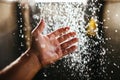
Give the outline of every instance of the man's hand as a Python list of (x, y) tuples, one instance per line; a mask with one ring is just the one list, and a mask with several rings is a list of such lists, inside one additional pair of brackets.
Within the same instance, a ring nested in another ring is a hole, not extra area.
[[(1, 72), (0, 70), (0, 80), (32, 80), (32, 79), (39, 70), (43, 67), (47, 65), (56, 61), (65, 55), (74, 51), (74, 50), (78, 47), (73, 44), (79, 41), (78, 40), (77, 38), (68, 39), (74, 36), (77, 34), (75, 32), (71, 32), (67, 33), (66, 32), (69, 30), (69, 27), (61, 28), (47, 35), (42, 35), (42, 32), (45, 26), (45, 24), (43, 20), (42, 20), (40, 24), (33, 30), (32, 35), (32, 44), (30, 49), (29, 49), (13, 62), (2, 70)], [(63, 34), (65, 33), (66, 33), (67, 34)]]
[(61, 28), (47, 35), (43, 35), (42, 32), (45, 26), (45, 24), (43, 20), (41, 20), (40, 24), (33, 30), (32, 35), (32, 44), (31, 49), (37, 56), (41, 66), (43, 67), (47, 65), (56, 61), (65, 55), (74, 51), (76, 51), (74, 50), (78, 47), (76, 45), (72, 45), (77, 42), (79, 41), (77, 40), (79, 39), (75, 38), (68, 40), (70, 38), (76, 35), (76, 33), (74, 32), (70, 32), (66, 34), (63, 33), (67, 33), (65, 32), (69, 31), (70, 28), (69, 27)]

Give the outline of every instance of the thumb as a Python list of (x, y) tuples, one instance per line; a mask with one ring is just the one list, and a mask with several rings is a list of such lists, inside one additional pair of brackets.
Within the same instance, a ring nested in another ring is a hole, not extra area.
[(37, 27), (37, 30), (41, 33), (42, 33), (45, 27), (45, 23), (43, 19), (39, 22), (39, 23)]
[(40, 33), (42, 33), (45, 27), (45, 23), (43, 19), (42, 19), (38, 25), (38, 29)]

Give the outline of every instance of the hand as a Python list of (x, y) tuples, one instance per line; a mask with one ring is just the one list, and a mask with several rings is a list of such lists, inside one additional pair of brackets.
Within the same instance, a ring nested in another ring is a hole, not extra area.
[(78, 47), (76, 45), (72, 45), (77, 42), (78, 42), (78, 39), (76, 38), (72, 38), (74, 39), (68, 40), (68, 39), (76, 35), (76, 33), (74, 32), (70, 32), (66, 34), (62, 35), (64, 33), (68, 31), (69, 31), (70, 28), (69, 27), (61, 28), (49, 34), (45, 35), (42, 34), (42, 32), (45, 26), (45, 24), (43, 20), (41, 20), (40, 25), (39, 23), (38, 27), (35, 28), (32, 33), (32, 48), (31, 46), (32, 51), (36, 54), (40, 62), (40, 63), (42, 66), (43, 67), (47, 65), (56, 61), (65, 55), (74, 51), (76, 51), (74, 50)]

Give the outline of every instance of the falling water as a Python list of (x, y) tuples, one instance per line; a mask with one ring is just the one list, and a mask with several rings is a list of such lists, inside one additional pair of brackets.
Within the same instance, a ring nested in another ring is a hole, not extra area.
[[(69, 31), (75, 31), (77, 34), (76, 38), (77, 37), (79, 38), (79, 42), (75, 45), (78, 45), (78, 49), (73, 53), (66, 56), (57, 62), (45, 68), (38, 73), (37, 77), (38, 77), (36, 80), (39, 78), (45, 80), (102, 80), (115, 79), (113, 78), (115, 77), (119, 78), (116, 74), (119, 70), (120, 67), (118, 63), (119, 62), (119, 58), (118, 61), (115, 56), (112, 53), (116, 52), (114, 51), (116, 50), (112, 48), (113, 46), (106, 43), (108, 41), (112, 40), (112, 37), (110, 36), (106, 37), (104, 41), (103, 34), (103, 28), (107, 30), (109, 29), (109, 26), (103, 26), (103, 23), (105, 23), (111, 20), (110, 15), (109, 17), (111, 11), (110, 10), (106, 10), (105, 13), (107, 13), (107, 19), (103, 19), (103, 22), (100, 20), (102, 16), (101, 15), (101, 7), (104, 5), (100, 3), (99, 4), (100, 0), (81, 0), (81, 2), (55, 2), (54, 3), (50, 2), (45, 3), (43, 2), (39, 2), (39, 0), (35, 0), (38, 1), (35, 5), (35, 7), (31, 7), (33, 11), (33, 18), (34, 20), (32, 25), (35, 27), (39, 21), (39, 20), (43, 18), (44, 19), (46, 23), (46, 27), (43, 33), (44, 34), (50, 33), (51, 32), (61, 27), (68, 26), (70, 26), (71, 30)], [(23, 21), (22, 22), (22, 18), (21, 18), (19, 18), (18, 23), (20, 25), (19, 30), (19, 37), (20, 41), (23, 41), (20, 43), (21, 47), (20, 50), (22, 50), (25, 48), (23, 44), (24, 44), (23, 26), (21, 25)], [(109, 47), (105, 48), (104, 49), (103, 45), (104, 44), (111, 47), (109, 50)], [(120, 32), (119, 31), (117, 28), (113, 31), (116, 33)], [(120, 14), (116, 14), (115, 17), (118, 17), (119, 15)], [(21, 13), (19, 13), (19, 16), (21, 17)], [(109, 66), (111, 66), (114, 68), (109, 68)], [(34, 2), (34, 1), (30, 3), (32, 3), (33, 6)], [(114, 59), (115, 59), (115, 61), (111, 60)], [(110, 76), (113, 75), (114, 77), (112, 77)], [(20, 8), (20, 6), (17, 7)]]
[[(43, 33), (44, 34), (50, 33), (50, 32), (55, 30), (61, 27), (68, 26), (70, 26), (71, 30), (69, 31), (75, 31), (77, 34), (76, 38), (77, 37), (79, 38), (79, 42), (77, 43), (78, 47), (78, 48), (75, 52), (71, 54), (66, 56), (54, 64), (44, 69), (41, 75), (39, 75), (45, 77), (42, 79), (47, 80), (56, 80), (57, 77), (57, 80), (78, 80), (82, 79), (82, 80), (86, 79), (88, 80), (92, 78), (90, 77), (101, 75), (101, 70), (104, 71), (104, 68), (101, 67), (102, 66), (104, 61), (103, 62), (103, 57), (100, 56), (105, 54), (105, 52), (104, 48), (96, 46), (100, 46), (101, 40), (103, 40), (101, 36), (100, 37), (97, 31), (96, 35), (95, 40), (90, 38), (86, 33), (86, 24), (87, 26), (88, 22), (86, 22), (85, 17), (88, 15), (85, 13), (87, 1), (85, 2), (77, 2), (69, 3), (71, 2), (63, 3), (65, 2), (57, 3), (59, 2), (49, 3), (38, 3), (36, 4), (37, 10), (38, 13), (34, 14), (33, 17), (36, 21), (38, 21), (43, 18), (44, 19), (46, 23), (46, 27)], [(100, 8), (93, 8), (89, 9), (92, 10), (94, 12)], [(98, 21), (96, 16), (94, 16), (94, 18), (96, 22)], [(88, 20), (90, 20), (90, 18), (89, 17), (86, 18), (89, 18)], [(97, 48), (101, 48), (97, 50), (96, 50)], [(98, 68), (96, 67), (100, 67), (101, 68)], [(100, 5), (101, 7), (101, 4)], [(99, 57), (101, 58), (98, 58)], [(99, 59), (96, 59), (97, 58)], [(95, 60), (97, 61), (94, 61)]]
[[(102, 26), (101, 25), (107, 21), (109, 21), (111, 20), (110, 15), (112, 11), (108, 9), (109, 10), (106, 10), (107, 15), (107, 19), (104, 19), (102, 23), (100, 20), (100, 16), (96, 14), (99, 13), (100, 13), (100, 9), (102, 5), (97, 1), (103, 1), (101, 0), (81, 0), (81, 2), (71, 2), (73, 3), (68, 2), (64, 3), (66, 2), (57, 3), (59, 2), (50, 3), (52, 2), (45, 3), (41, 2), (36, 3), (35, 8), (36, 6), (36, 11), (33, 16), (33, 17), (35, 21), (34, 22), (33, 27), (35, 27), (39, 20), (43, 18), (44, 19), (46, 23), (46, 27), (43, 33), (44, 34), (50, 33), (51, 32), (61, 27), (68, 26), (70, 26), (71, 30), (69, 31), (75, 31), (77, 34), (76, 38), (77, 37), (79, 38), (79, 42), (75, 45), (78, 45), (78, 49), (74, 52), (73, 53), (66, 56), (57, 62), (45, 68), (39, 72), (38, 76), (43, 80), (103, 80), (108, 80), (112, 79), (115, 80), (114, 77), (109, 76), (109, 74), (112, 75), (117, 75), (113, 73), (118, 70), (119, 73), (120, 67), (118, 63), (120, 58), (120, 57), (118, 54), (117, 57), (112, 54), (113, 53), (115, 52), (115, 49), (113, 49), (113, 45), (111, 44), (106, 46), (110, 46), (112, 48), (108, 49), (110, 48), (103, 49), (105, 48), (101, 45), (104, 43), (105, 45), (104, 41), (109, 41), (113, 39), (109, 36), (104, 40), (103, 37)], [(19, 39), (19, 41), (18, 39), (20, 45), (19, 52), (21, 53), (25, 51), (26, 49), (24, 43), (25, 45), (25, 41), (24, 39), (25, 37), (23, 28), (24, 26), (22, 25), (24, 21), (22, 18), (21, 8), (21, 4), (19, 4), (17, 8), (18, 12), (17, 15), (19, 19), (18, 19), (17, 23), (19, 27), (18, 28), (19, 30), (17, 34), (13, 33), (13, 36), (18, 35)], [(112, 69), (107, 69), (110, 71), (106, 71), (107, 68), (109, 68), (104, 65), (107, 64), (107, 66), (111, 66), (114, 68)], [(114, 32), (118, 34), (119, 30), (120, 29), (115, 29)], [(118, 13), (114, 15), (115, 20), (119, 15)], [(105, 30), (109, 29), (109, 26), (104, 26)], [(96, 26), (92, 27), (94, 29), (91, 29), (90, 25), (94, 25)], [(95, 34), (93, 35), (95, 36), (90, 36), (91, 33)], [(34, 0), (29, 0), (32, 1), (33, 4)], [(107, 56), (110, 54), (112, 56)], [(40, 0), (35, 0), (35, 1), (39, 1)], [(114, 59), (115, 61), (111, 60)], [(92, 32), (88, 32), (90, 31), (92, 31)], [(41, 46), (44, 47), (44, 45)], [(119, 78), (119, 76), (116, 77)], [(9, 0), (11, 1), (13, 0)]]

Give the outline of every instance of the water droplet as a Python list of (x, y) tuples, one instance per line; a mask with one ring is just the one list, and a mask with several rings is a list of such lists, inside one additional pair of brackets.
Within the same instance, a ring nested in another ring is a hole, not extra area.
[(115, 30), (116, 34), (118, 31), (119, 30)]
[(41, 44), (41, 48), (45, 48), (47, 46), (45, 44)]

